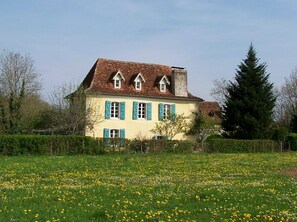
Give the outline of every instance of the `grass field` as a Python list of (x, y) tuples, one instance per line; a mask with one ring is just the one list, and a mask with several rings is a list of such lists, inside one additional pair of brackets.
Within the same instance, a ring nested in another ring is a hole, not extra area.
[(297, 221), (297, 180), (283, 174), (283, 170), (297, 165), (297, 152), (293, 153), (259, 154), (195, 154), (119, 155), (50, 157), (40, 156), (0, 157), (0, 221), (147, 221)]

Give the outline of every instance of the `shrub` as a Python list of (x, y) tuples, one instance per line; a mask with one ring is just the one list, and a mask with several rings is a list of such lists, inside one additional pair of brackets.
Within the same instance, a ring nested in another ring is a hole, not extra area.
[(287, 140), (289, 144), (290, 149), (293, 151), (297, 151), (297, 134), (292, 134), (294, 133), (290, 134), (289, 134), (287, 138)]
[(104, 153), (104, 149), (101, 147), (102, 143), (92, 138), (83, 136), (73, 135), (0, 135), (0, 155), (18, 155), (22, 154), (33, 155), (44, 155), (48, 154), (61, 155), (90, 154), (99, 154)]
[(232, 153), (244, 153), (263, 152), (274, 152), (279, 151), (279, 147), (277, 142), (272, 140), (248, 140), (228, 139), (215, 139), (211, 140), (208, 140), (205, 144), (205, 151), (207, 152), (211, 152)]

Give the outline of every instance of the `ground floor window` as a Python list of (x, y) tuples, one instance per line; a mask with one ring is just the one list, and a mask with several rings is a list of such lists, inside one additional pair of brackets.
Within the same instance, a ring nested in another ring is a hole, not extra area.
[(119, 130), (117, 129), (111, 129), (110, 132), (110, 138), (119, 138), (120, 136)]

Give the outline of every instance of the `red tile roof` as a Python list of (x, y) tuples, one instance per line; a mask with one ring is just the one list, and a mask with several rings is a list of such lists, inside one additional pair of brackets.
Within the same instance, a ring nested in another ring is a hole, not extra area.
[[(178, 97), (173, 94), (171, 89), (171, 85), (167, 85), (167, 89), (165, 93), (160, 91), (158, 81), (165, 75), (171, 81), (172, 67), (164, 65), (142, 63), (121, 61), (105, 59), (99, 58), (89, 72), (85, 78), (82, 83), (86, 88), (86, 92), (94, 93), (98, 93), (97, 92), (115, 95), (121, 95), (149, 97), (161, 97), (168, 98), (193, 100), (200, 101), (204, 101), (200, 98), (192, 95), (188, 92), (188, 97)], [(115, 89), (113, 83), (114, 85), (112, 78), (119, 70), (125, 79), (122, 83), (120, 89)], [(146, 81), (142, 83), (142, 89), (139, 91), (135, 90), (134, 79), (140, 72)]]
[(203, 116), (208, 116), (218, 120), (222, 119), (221, 118), (221, 108), (217, 102), (203, 101), (198, 103), (198, 107), (201, 112)]

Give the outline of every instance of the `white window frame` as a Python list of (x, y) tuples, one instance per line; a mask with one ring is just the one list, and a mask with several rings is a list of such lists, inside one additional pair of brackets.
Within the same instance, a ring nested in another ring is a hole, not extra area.
[(161, 82), (160, 85), (160, 91), (162, 92), (166, 92), (166, 84), (163, 82)]
[(111, 102), (110, 107), (110, 118), (115, 119), (119, 119), (120, 117), (120, 103), (118, 102)]
[(109, 137), (112, 138), (120, 138), (120, 130), (118, 129), (110, 129), (110, 133)]
[(121, 88), (121, 80), (119, 78), (115, 78), (114, 81), (114, 88), (119, 89)]
[(140, 80), (136, 80), (135, 83), (135, 89), (140, 91), (142, 88), (142, 84)]
[(163, 113), (163, 118), (164, 120), (168, 120), (170, 116), (172, 107), (171, 106), (170, 104), (164, 104)]
[(170, 82), (166, 76), (167, 75), (164, 75), (159, 82), (159, 86), (160, 92), (166, 92), (167, 88), (167, 85), (170, 85)]
[(147, 117), (147, 103), (146, 103), (140, 102), (142, 103), (138, 103), (137, 118), (140, 119), (146, 119)]
[(114, 80), (114, 88), (119, 89), (121, 88), (121, 82), (124, 81), (125, 81), (125, 79), (120, 71), (118, 71), (114, 76), (112, 79)]

